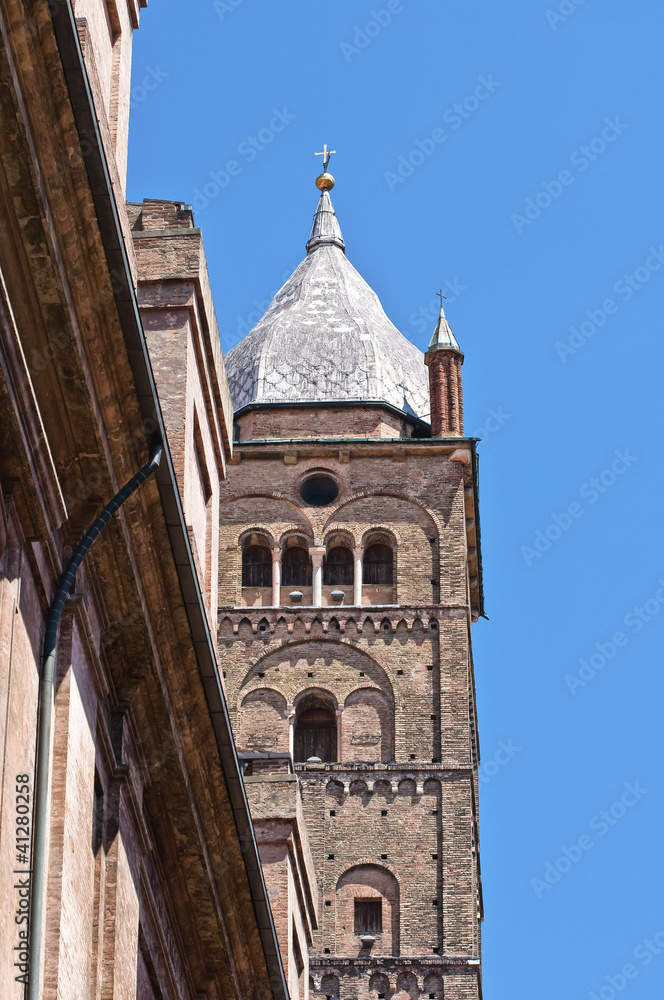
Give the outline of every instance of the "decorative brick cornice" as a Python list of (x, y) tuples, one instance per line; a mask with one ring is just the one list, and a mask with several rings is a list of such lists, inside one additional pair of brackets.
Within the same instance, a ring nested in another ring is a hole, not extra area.
[(429, 955), (408, 957), (369, 957), (365, 958), (329, 956), (310, 957), (309, 964), (316, 992), (320, 992), (322, 979), (324, 975), (355, 976), (370, 976), (379, 972), (387, 976), (393, 986), (398, 976), (404, 973), (411, 973), (417, 977), (419, 989), (423, 989), (425, 977), (429, 975), (440, 975), (465, 973), (475, 976), (480, 974), (481, 962), (477, 956)]
[(219, 627), (225, 620), (232, 624), (233, 636), (237, 636), (241, 622), (245, 620), (251, 625), (253, 634), (271, 634), (283, 628), (291, 635), (298, 622), (304, 626), (305, 635), (316, 634), (317, 627), (323, 635), (337, 633), (336, 625), (342, 635), (345, 631), (348, 623), (352, 622), (359, 633), (365, 631), (369, 634), (384, 631), (395, 634), (400, 623), (405, 625), (409, 634), (417, 623), (426, 631), (436, 631), (442, 622), (457, 619), (466, 619), (469, 615), (469, 607), (456, 604), (413, 607), (375, 606), (359, 608), (355, 606), (333, 606), (304, 608), (276, 607), (219, 608)]

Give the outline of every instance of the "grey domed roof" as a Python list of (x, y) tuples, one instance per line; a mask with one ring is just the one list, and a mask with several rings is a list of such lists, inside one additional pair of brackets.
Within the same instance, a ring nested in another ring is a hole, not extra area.
[(423, 354), (396, 329), (384, 312), (379, 299), (346, 258), (341, 231), (327, 191), (322, 192), (305, 258), (274, 298), (267, 311), (253, 330), (224, 357), (234, 408), (253, 403), (383, 401), (426, 420), (429, 416), (428, 376)]

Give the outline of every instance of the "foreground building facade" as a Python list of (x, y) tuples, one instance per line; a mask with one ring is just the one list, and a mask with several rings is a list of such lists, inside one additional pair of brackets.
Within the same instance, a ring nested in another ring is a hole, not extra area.
[[(0, 995), (8, 1000), (42, 997), (51, 1000), (246, 1000), (287, 1000), (287, 988), (226, 708), (216, 654), (217, 580), (216, 540), (221, 482), (232, 451), (232, 413), (209, 294), (202, 278), (188, 285), (178, 378), (188, 391), (186, 413), (161, 380), (159, 399), (136, 300), (137, 265), (124, 200), (131, 37), (144, 2), (0, 0), (0, 515)], [(162, 455), (158, 468), (110, 520), (83, 561), (59, 619), (53, 685), (40, 686), (46, 622), (61, 574), (82, 537), (109, 499), (147, 463), (149, 454)], [(47, 798), (35, 794), (35, 737), (51, 707), (50, 727), (38, 742)], [(160, 383), (159, 309), (145, 327), (154, 340), (155, 374)], [(45, 832), (41, 848), (32, 829)]]

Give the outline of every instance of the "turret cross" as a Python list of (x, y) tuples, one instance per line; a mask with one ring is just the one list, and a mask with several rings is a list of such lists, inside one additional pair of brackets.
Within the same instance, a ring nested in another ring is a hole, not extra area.
[(335, 154), (337, 151), (329, 151), (326, 143), (322, 152), (316, 152), (315, 155), (320, 155), (324, 157), (323, 162), (323, 171), (327, 173), (327, 169), (331, 155)]

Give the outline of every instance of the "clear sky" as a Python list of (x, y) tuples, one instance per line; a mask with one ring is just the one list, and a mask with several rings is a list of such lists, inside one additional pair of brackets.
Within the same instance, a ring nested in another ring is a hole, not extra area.
[(654, 1000), (664, 984), (663, 767), (664, 555), (662, 549), (664, 223), (662, 205), (664, 8), (657, 0), (425, 0), (216, 0), (151, 0), (136, 34), (128, 193), (131, 201), (149, 197), (193, 201), (204, 238), (224, 350), (248, 331), (303, 254), (318, 196), (313, 183), (324, 142), (337, 151), (330, 168), (338, 181), (333, 196), (350, 260), (376, 291), (399, 330), (424, 349), (435, 324), (435, 291), (444, 286), (449, 320), (463, 351), (467, 433), (481, 437), (482, 538), (488, 620), (475, 625), (474, 644), (482, 755), (481, 822), (484, 899), (484, 979), (486, 1000)]

